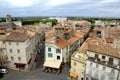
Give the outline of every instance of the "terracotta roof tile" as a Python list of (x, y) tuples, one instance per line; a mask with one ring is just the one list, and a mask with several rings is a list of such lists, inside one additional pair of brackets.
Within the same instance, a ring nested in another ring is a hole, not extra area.
[(0, 35), (0, 40), (5, 40), (7, 36), (5, 35)]
[(115, 57), (120, 58), (120, 54), (118, 53), (116, 49), (114, 49), (109, 46), (101, 44), (92, 44), (88, 43), (88, 49), (89, 51), (93, 51), (99, 53), (106, 55)]
[(64, 28), (64, 26), (55, 26), (55, 28)]
[(67, 30), (63, 33), (65, 34), (69, 33), (73, 30), (68, 29), (70, 30)]
[(110, 33), (115, 34), (120, 34), (120, 29), (112, 29), (111, 28)]
[(113, 43), (114, 39), (112, 38), (105, 38), (105, 41), (108, 43)]
[(0, 30), (0, 33), (5, 33), (5, 30)]
[(64, 47), (68, 46), (68, 44), (66, 40), (60, 40), (55, 44), (61, 48), (66, 48)]
[(32, 31), (27, 31), (27, 35), (31, 37), (34, 36), (36, 36), (34, 35), (38, 32)]
[(19, 32), (12, 32), (6, 39), (6, 41), (18, 41), (22, 42), (28, 39), (29, 37), (29, 36), (23, 33)]
[(51, 34), (55, 34), (54, 30), (50, 30), (46, 32), (45, 33), (45, 37), (47, 37)]

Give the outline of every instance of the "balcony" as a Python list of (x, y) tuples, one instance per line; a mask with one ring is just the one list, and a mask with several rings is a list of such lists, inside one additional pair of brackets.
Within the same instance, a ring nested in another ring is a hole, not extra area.
[(115, 65), (110, 63), (109, 62), (104, 60), (100, 60), (99, 58), (88, 57), (88, 61), (89, 60), (96, 63), (106, 66), (116, 69), (118, 69), (119, 71), (120, 67), (119, 65)]

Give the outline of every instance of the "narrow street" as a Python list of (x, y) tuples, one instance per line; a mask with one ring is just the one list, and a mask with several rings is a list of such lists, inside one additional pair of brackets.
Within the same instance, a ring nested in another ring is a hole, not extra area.
[(68, 64), (66, 65), (65, 66), (62, 71), (59, 75), (51, 73), (46, 73), (41, 71), (42, 68), (44, 63), (44, 46), (42, 46), (42, 49), (40, 55), (39, 53), (40, 58), (36, 65), (34, 69), (33, 69), (29, 72), (20, 72), (15, 70), (11, 70), (10, 68), (9, 73), (5, 74), (3, 78), (0, 79), (1, 80), (68, 80), (69, 65)]

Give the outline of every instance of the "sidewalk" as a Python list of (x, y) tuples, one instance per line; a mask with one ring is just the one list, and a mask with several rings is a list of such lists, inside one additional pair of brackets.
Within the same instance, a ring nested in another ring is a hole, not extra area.
[(30, 70), (25, 70), (18, 68), (8, 68), (10, 69), (19, 71), (26, 72), (30, 72)]

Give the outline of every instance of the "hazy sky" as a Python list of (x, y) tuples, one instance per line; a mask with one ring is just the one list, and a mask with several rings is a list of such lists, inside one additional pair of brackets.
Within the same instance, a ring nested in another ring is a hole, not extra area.
[(7, 13), (8, 14), (11, 14), (13, 16), (86, 16), (97, 17), (95, 16), (100, 17), (120, 17), (120, 0), (0, 0), (0, 17), (5, 17)]

